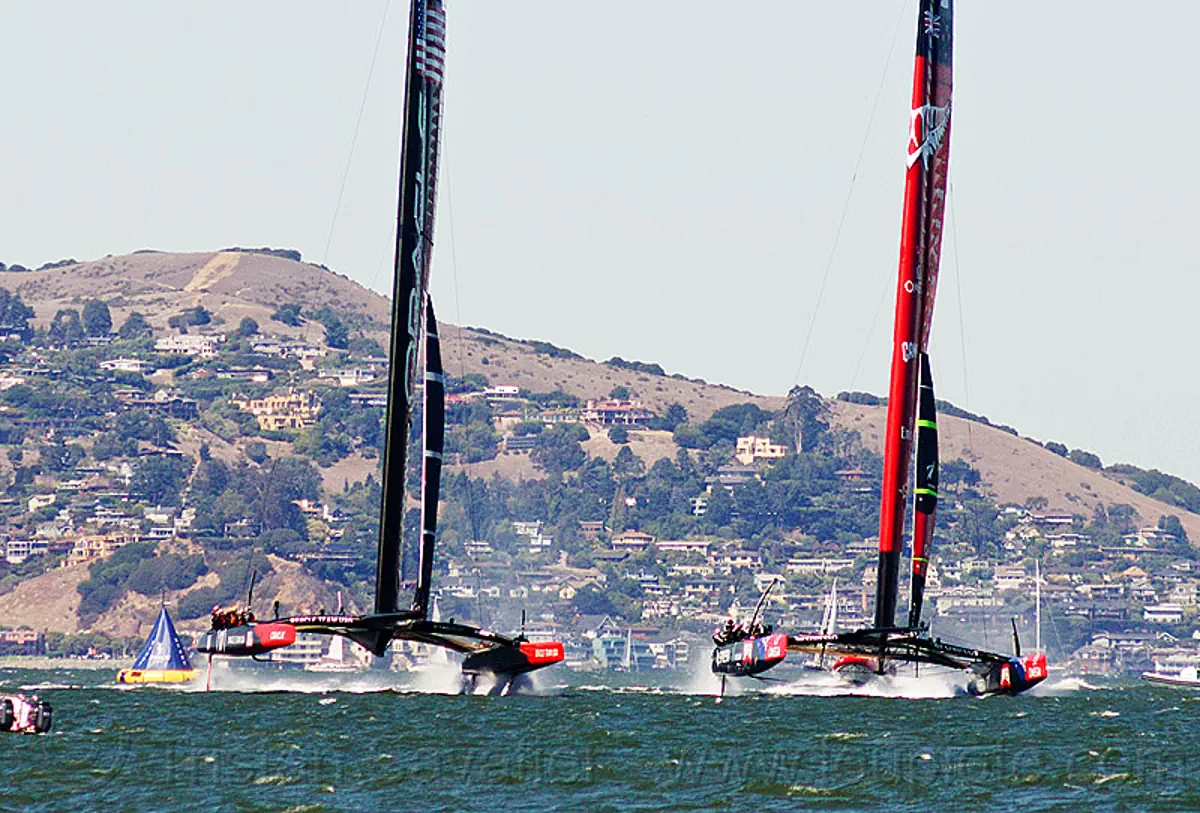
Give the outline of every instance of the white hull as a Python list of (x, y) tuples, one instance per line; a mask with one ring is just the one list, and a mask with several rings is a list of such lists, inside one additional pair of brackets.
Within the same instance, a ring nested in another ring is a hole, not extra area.
[(1141, 679), (1151, 682), (1167, 685), (1187, 687), (1200, 688), (1200, 678), (1193, 676), (1190, 677), (1152, 672), (1144, 672)]

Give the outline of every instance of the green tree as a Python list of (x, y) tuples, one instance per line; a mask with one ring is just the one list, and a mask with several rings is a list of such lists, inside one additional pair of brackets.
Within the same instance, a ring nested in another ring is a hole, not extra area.
[(171, 457), (147, 457), (139, 460), (130, 483), (130, 489), (132, 493), (148, 503), (159, 505), (172, 505), (177, 504), (182, 489), (191, 468), (190, 464), (185, 458)]
[(55, 343), (70, 346), (76, 344), (81, 341), (85, 335), (78, 311), (74, 309), (60, 309), (56, 313), (48, 331), (49, 338)]
[(618, 385), (613, 387), (609, 394), (609, 397), (616, 400), (628, 400), (630, 397), (630, 390), (626, 387), (622, 385)]
[(1188, 535), (1178, 516), (1174, 515), (1161, 515), (1156, 526), (1164, 532), (1175, 536), (1176, 540), (1185, 547), (1190, 544)]
[(84, 332), (89, 336), (105, 336), (112, 330), (112, 320), (108, 307), (102, 300), (92, 299), (85, 303), (82, 314), (82, 324)]
[(628, 443), (629, 439), (628, 431), (626, 427), (619, 425), (613, 425), (608, 432), (608, 437), (611, 442), (615, 444), (624, 444)]
[(656, 416), (650, 421), (650, 429), (670, 431), (674, 432), (677, 427), (687, 422), (687, 412), (685, 407), (678, 403), (672, 403), (662, 416)]
[(35, 315), (32, 309), (23, 303), (18, 293), (11, 293), (6, 289), (0, 287), (0, 331), (19, 334), (22, 341), (27, 342), (32, 338), (33, 331), (29, 324)]
[(125, 321), (118, 330), (118, 337), (123, 340), (131, 340), (149, 337), (152, 335), (152, 327), (141, 312), (134, 311), (129, 314)]
[(297, 327), (302, 324), (301, 311), (301, 305), (294, 303), (285, 304), (279, 305), (271, 317), (272, 320), (281, 322), (290, 326)]
[(248, 338), (255, 335), (259, 332), (259, 325), (256, 320), (250, 317), (244, 317), (240, 322), (235, 334), (240, 338)]

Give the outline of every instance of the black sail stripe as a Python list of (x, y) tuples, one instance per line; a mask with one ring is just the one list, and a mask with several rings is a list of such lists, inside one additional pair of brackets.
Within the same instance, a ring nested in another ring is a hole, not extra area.
[(439, 339), (436, 332), (436, 320), (431, 298), (427, 298), (426, 324), (431, 327), (426, 335), (425, 354), (426, 369), (424, 393), (424, 455), (422, 481), (422, 532), (418, 575), (412, 610), (425, 618), (430, 608), (430, 596), (436, 537), (445, 428), (445, 399), (443, 370)]

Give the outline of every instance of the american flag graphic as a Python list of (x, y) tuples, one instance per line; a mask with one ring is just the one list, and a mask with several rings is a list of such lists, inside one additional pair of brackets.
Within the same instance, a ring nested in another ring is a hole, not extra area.
[(941, 30), (941, 22), (940, 17), (935, 13), (927, 10), (923, 13), (924, 21), (924, 33), (929, 36), (935, 38), (940, 36)]
[(421, 76), (439, 85), (443, 82), (444, 72), (446, 21), (443, 5), (440, 0), (426, 0), (423, 10), (418, 11), (419, 28), (416, 37), (416, 69)]

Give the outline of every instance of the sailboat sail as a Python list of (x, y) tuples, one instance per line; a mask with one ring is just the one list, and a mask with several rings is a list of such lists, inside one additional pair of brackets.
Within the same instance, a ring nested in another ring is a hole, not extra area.
[(922, 352), (921, 356), (916, 459), (911, 593), (908, 625), (915, 628), (920, 623), (928, 564), (932, 545), (938, 497), (939, 464), (935, 398), (928, 354)]
[(420, 547), (418, 576), (412, 610), (425, 618), (429, 607), (434, 551), (435, 546), (445, 425), (444, 404), (444, 380), (437, 326), (432, 300), (427, 298), (426, 335), (426, 364), (424, 394), (424, 455), (422, 481), (422, 531)]
[(916, 52), (895, 319), (894, 339), (886, 432), (879, 540), (879, 561), (875, 627), (894, 626), (914, 431), (918, 400), (918, 381), (921, 357), (927, 353), (940, 257), (949, 153), (952, 77), (953, 13), (951, 0), (921, 0)]
[[(421, 373), (420, 346), (425, 326), (436, 200), (445, 49), (446, 21), (442, 0), (412, 0), (407, 78), (402, 139), (397, 238), (394, 269), (392, 337), (390, 350), (389, 409), (385, 439), (382, 508), (376, 582), (376, 614), (396, 613), (398, 606), (405, 495), (404, 490), (410, 417)], [(414, 602), (414, 610), (423, 617), (426, 607)]]

